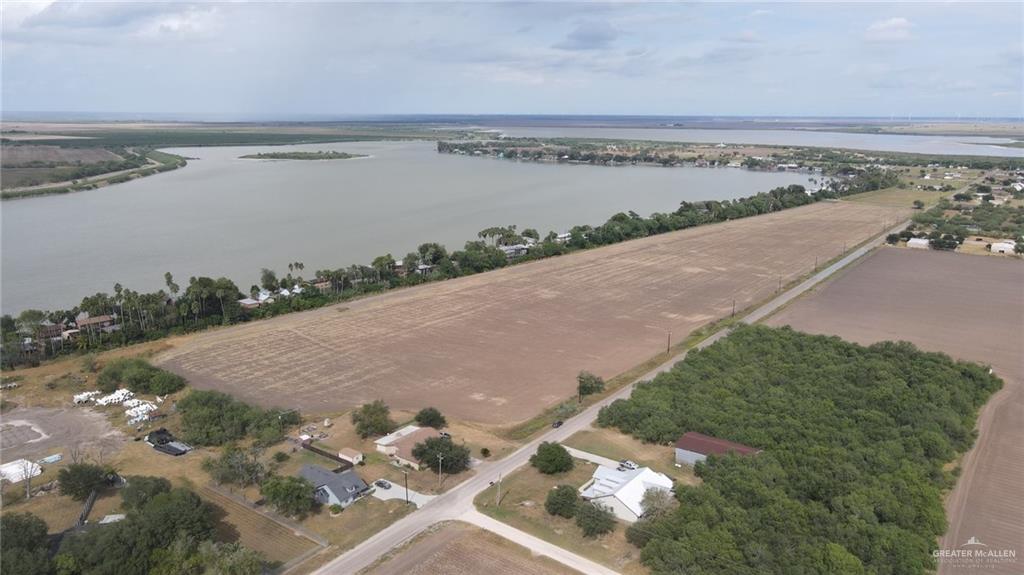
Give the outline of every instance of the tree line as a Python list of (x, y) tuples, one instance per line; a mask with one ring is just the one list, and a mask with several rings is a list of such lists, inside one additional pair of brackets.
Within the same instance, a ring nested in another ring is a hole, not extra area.
[(790, 329), (744, 326), (708, 348), (692, 352), (670, 371), (637, 386), (630, 399), (616, 401), (599, 412), (598, 424), (618, 428), (644, 441), (669, 444), (689, 430), (736, 441), (764, 450), (756, 456), (711, 457), (695, 467), (701, 486), (677, 486), (678, 509), (661, 517), (641, 519), (630, 539), (642, 547), (642, 561), (654, 574), (687, 572), (736, 574), (777, 573), (841, 573), (918, 574), (935, 568), (931, 552), (947, 526), (941, 494), (955, 483), (955, 473), (943, 467), (973, 444), (976, 412), (1003, 383), (985, 367), (953, 360), (943, 354), (921, 352), (909, 343), (886, 342), (864, 347), (832, 337), (806, 335)]

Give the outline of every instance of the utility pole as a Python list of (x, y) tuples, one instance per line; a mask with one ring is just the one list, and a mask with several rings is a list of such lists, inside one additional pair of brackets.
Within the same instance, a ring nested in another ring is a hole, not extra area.
[(778, 288), (776, 293), (777, 293), (781, 292), (782, 288), (782, 280), (781, 275), (779, 275), (778, 280)]
[(667, 333), (667, 344), (666, 353), (671, 353), (671, 341), (672, 333), (670, 329), (669, 329)]
[(442, 454), (438, 454), (438, 490), (440, 490), (441, 486), (441, 463), (444, 457)]
[(818, 256), (816, 256), (815, 260), (814, 271), (817, 272), (818, 270)]
[(733, 299), (732, 306), (732, 312), (731, 316), (733, 317), (735, 316), (736, 306), (736, 301), (737, 300)]
[(409, 500), (408, 477), (408, 471), (402, 470), (403, 474), (404, 474), (405, 492), (405, 498), (407, 505), (411, 502)]
[(502, 477), (500, 473), (499, 474), (497, 485), (496, 498), (495, 505), (497, 508), (500, 504), (501, 498), (501, 485)]

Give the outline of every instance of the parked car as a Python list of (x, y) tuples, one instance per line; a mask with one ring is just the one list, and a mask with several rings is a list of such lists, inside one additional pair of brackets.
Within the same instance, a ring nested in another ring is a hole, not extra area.
[(441, 431), (439, 433), (440, 438), (451, 439), (451, 434), (448, 432)]
[(391, 483), (386, 480), (382, 479), (380, 479), (376, 481), (375, 480), (374, 485), (382, 489), (386, 490), (391, 488), (392, 487)]
[(562, 426), (564, 422), (561, 420), (556, 420), (556, 421), (552, 423), (552, 428), (556, 428), (556, 429)]
[(620, 468), (627, 470), (635, 470), (639, 468), (638, 464), (630, 460), (623, 460), (619, 462)]

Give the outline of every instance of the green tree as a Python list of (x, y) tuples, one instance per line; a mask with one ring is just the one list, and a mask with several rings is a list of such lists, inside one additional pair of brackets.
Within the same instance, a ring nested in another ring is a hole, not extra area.
[(280, 512), (287, 516), (303, 516), (311, 510), (314, 504), (314, 487), (307, 479), (291, 476), (273, 476), (263, 482), (260, 489), (264, 498)]
[(157, 495), (171, 491), (171, 483), (166, 479), (161, 477), (145, 476), (129, 476), (125, 478), (126, 482), (125, 486), (121, 491), (121, 496), (124, 508), (128, 510), (136, 510), (140, 509)]
[(470, 451), (468, 447), (455, 444), (450, 438), (442, 437), (431, 437), (413, 447), (412, 454), (420, 463), (429, 468), (437, 469), (439, 464), (441, 471), (450, 474), (455, 474), (467, 469), (470, 462)]
[(263, 559), (258, 553), (237, 543), (216, 543), (212, 541), (205, 541), (198, 546), (197, 553), (198, 561), (203, 567), (203, 573), (222, 575), (258, 575), (263, 572)]
[(255, 447), (244, 449), (229, 444), (221, 453), (219, 457), (215, 458), (208, 457), (203, 461), (202, 466), (218, 484), (228, 483), (244, 487), (261, 483), (267, 474), (266, 468), (260, 460), (262, 449)]
[(586, 502), (579, 505), (576, 512), (576, 523), (581, 529), (585, 537), (591, 538), (613, 531), (615, 526), (615, 517), (611, 510), (605, 506), (595, 502)]
[(47, 525), (43, 520), (29, 513), (6, 513), (0, 517), (0, 572), (7, 574), (44, 575), (54, 572), (48, 554)]
[(604, 390), (605, 386), (604, 380), (600, 377), (586, 371), (581, 371), (577, 376), (579, 400), (582, 402), (582, 398), (587, 395), (598, 393)]
[(571, 518), (575, 516), (579, 501), (578, 492), (573, 486), (567, 485), (559, 485), (548, 492), (545, 502), (545, 509), (548, 514), (559, 516), (566, 518)]
[(437, 429), (443, 429), (447, 424), (446, 419), (440, 411), (433, 407), (427, 407), (420, 410), (415, 416), (415, 420), (420, 426), (431, 427)]
[(920, 200), (914, 200), (912, 204), (914, 209), (918, 209), (919, 210), (924, 208), (924, 202)]
[(375, 400), (375, 401), (365, 404), (352, 412), (351, 419), (356, 428), (357, 433), (364, 438), (373, 435), (385, 435), (391, 431), (395, 426), (394, 422), (390, 419), (390, 412), (388, 406), (381, 400)]
[(530, 463), (542, 473), (547, 474), (553, 474), (566, 472), (570, 470), (574, 467), (574, 462), (571, 456), (568, 452), (561, 444), (553, 442), (543, 442), (538, 447), (537, 451), (530, 459)]
[(261, 272), (261, 282), (260, 284), (263, 289), (270, 291), (276, 290), (278, 286), (278, 281), (275, 271), (266, 268), (263, 268)]
[(83, 501), (89, 496), (91, 492), (100, 488), (104, 485), (107, 473), (101, 466), (85, 463), (74, 463), (58, 471), (58, 482), (61, 492), (77, 501)]

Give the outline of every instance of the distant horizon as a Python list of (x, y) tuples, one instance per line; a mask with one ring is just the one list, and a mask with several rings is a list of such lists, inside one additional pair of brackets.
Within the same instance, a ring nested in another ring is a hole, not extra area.
[(486, 120), (516, 119), (581, 120), (665, 120), (711, 122), (718, 120), (755, 122), (762, 121), (865, 121), (875, 123), (920, 123), (935, 122), (1024, 123), (1024, 116), (921, 116), (897, 117), (886, 115), (801, 115), (719, 114), (587, 114), (557, 113), (532, 114), (524, 113), (383, 113), (336, 114), (319, 112), (250, 114), (141, 112), (2, 110), (0, 114), (0, 122), (163, 122), (180, 123), (313, 122), (322, 123), (339, 122), (396, 122), (437, 121), (448, 123), (477, 119)]

